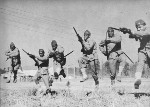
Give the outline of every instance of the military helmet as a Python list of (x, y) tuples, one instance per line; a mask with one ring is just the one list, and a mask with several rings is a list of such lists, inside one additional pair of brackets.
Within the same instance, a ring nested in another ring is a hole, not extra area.
[(44, 53), (44, 49), (39, 49), (39, 53)]
[(11, 41), (10, 46), (14, 46), (16, 45), (12, 42)]
[(115, 30), (111, 27), (108, 27), (108, 30), (106, 31), (113, 31)]
[(52, 46), (56, 46), (57, 44), (56, 40), (52, 40), (51, 44)]
[(13, 50), (15, 49), (15, 45), (12, 41), (10, 44), (10, 49)]
[(84, 33), (84, 35), (89, 35), (90, 37), (91, 34), (89, 30), (86, 30)]
[(140, 25), (146, 25), (145, 21), (144, 21), (141, 19), (140, 19), (136, 21), (135, 24), (136, 28)]

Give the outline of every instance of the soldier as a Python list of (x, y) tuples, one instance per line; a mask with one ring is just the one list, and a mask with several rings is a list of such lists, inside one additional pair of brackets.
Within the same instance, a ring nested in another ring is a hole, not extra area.
[(10, 59), (11, 60), (9, 70), (8, 79), (7, 83), (10, 83), (11, 79), (11, 75), (13, 71), (14, 76), (12, 77), (14, 78), (13, 81), (15, 84), (17, 81), (17, 72), (18, 70), (21, 66), (20, 52), (18, 48), (17, 49), (15, 45), (12, 41), (10, 45), (10, 50), (6, 51), (5, 55), (7, 56), (7, 60)]
[(137, 30), (138, 31), (132, 32), (130, 31), (132, 30), (126, 29), (130, 35), (129, 34), (129, 38), (135, 38), (135, 39), (140, 41), (140, 46), (138, 50), (138, 64), (136, 69), (135, 78), (136, 78), (135, 81), (134, 85), (135, 89), (139, 89), (139, 85), (141, 84), (141, 79), (142, 73), (144, 66), (144, 65), (147, 61), (148, 65), (150, 65), (150, 58), (149, 60), (150, 56), (150, 28), (146, 26), (145, 20), (144, 22), (142, 19), (140, 19), (135, 22), (135, 26)]
[(59, 77), (59, 75), (62, 75), (65, 79), (66, 75), (66, 73), (65, 75), (63, 67), (64, 66), (66, 62), (66, 58), (64, 58), (64, 48), (62, 46), (58, 45), (56, 41), (54, 40), (53, 39), (51, 43), (52, 49), (49, 50), (49, 58), (53, 58), (53, 65), (54, 75), (55, 79), (58, 79)]
[(83, 76), (82, 80), (79, 82), (83, 82), (88, 79), (88, 77), (86, 73), (86, 69), (88, 66), (88, 65), (90, 66), (92, 71), (91, 72), (93, 78), (95, 82), (95, 86), (97, 86), (94, 88), (98, 88), (99, 87), (98, 72), (99, 61), (98, 58), (97, 49), (96, 42), (90, 38), (91, 34), (90, 31), (86, 30), (84, 33), (84, 40), (82, 40), (82, 38), (78, 35), (80, 34), (77, 34), (80, 44), (81, 42), (82, 47), (81, 51), (83, 54), (81, 58), (79, 58), (78, 62)]
[(116, 72), (116, 64), (119, 63), (120, 63), (119, 70), (119, 72), (117, 76), (117, 79), (120, 83), (121, 81), (121, 74), (125, 65), (125, 62), (126, 60), (124, 52), (121, 49), (121, 41), (122, 39), (120, 35), (114, 34), (114, 31), (110, 26), (107, 31), (108, 35), (108, 36), (107, 40), (104, 40), (100, 42), (99, 47), (100, 50), (104, 55), (108, 57), (108, 59), (110, 70), (111, 85), (114, 85), (115, 84)]
[(38, 66), (38, 70), (35, 76), (34, 77), (35, 82), (40, 90), (41, 85), (40, 87), (39, 81), (42, 77), (44, 83), (46, 87), (46, 93), (49, 93), (51, 91), (50, 86), (52, 86), (52, 82), (54, 82), (50, 80), (48, 69), (49, 63), (49, 57), (44, 55), (45, 53), (43, 49), (39, 49), (39, 56), (37, 56), (30, 54), (29, 55), (36, 63), (35, 62), (35, 66)]

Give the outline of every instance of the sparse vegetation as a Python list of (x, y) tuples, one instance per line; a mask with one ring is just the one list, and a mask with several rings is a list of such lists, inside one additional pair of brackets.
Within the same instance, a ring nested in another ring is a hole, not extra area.
[[(129, 89), (127, 90), (123, 88), (116, 88), (115, 91), (110, 91), (110, 89), (101, 89), (97, 91), (89, 91), (85, 90), (79, 91), (72, 91), (68, 88), (69, 89), (58, 89), (54, 91), (51, 92), (53, 92), (52, 96), (51, 94), (49, 94), (45, 96), (42, 93), (37, 95), (37, 90), (34, 88), (29, 88), (25, 89), (6, 89), (1, 89), (1, 106), (4, 107), (149, 107), (150, 103), (150, 97), (145, 95), (146, 96), (141, 96), (139, 99), (134, 96), (134, 94), (129, 94)], [(123, 94), (118, 94), (121, 93)]]
[[(36, 88), (29, 86), (31, 87), (21, 88), (8, 88), (2, 87), (0, 88), (0, 92), (1, 96), (0, 101), (2, 107), (150, 107), (150, 92), (149, 87), (146, 86), (142, 87), (142, 92), (146, 92), (144, 93), (138, 93), (132, 92), (132, 88), (128, 85), (129, 86), (118, 86), (113, 89), (113, 90), (109, 87), (105, 87), (105, 88), (100, 86), (100, 88), (98, 91), (80, 90), (71, 90), (70, 87), (63, 89), (59, 89), (59, 85), (57, 90), (52, 90), (52, 94), (53, 95), (49, 94), (45, 96), (43, 95), (44, 91), (40, 93), (38, 93)], [(130, 65), (127, 63), (123, 73), (122, 76), (129, 77), (133, 78), (135, 73), (136, 64), (132, 65)], [(103, 66), (103, 71), (101, 74), (105, 77), (109, 76), (109, 72), (108, 63), (106, 62)], [(147, 76), (146, 78), (150, 76), (149, 70), (146, 66), (143, 73), (143, 77)]]

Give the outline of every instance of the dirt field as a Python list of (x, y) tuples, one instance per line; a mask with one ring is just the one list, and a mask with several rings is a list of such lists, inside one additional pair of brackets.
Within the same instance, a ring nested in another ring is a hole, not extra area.
[[(100, 79), (100, 83), (99, 90), (95, 91), (94, 88), (94, 82), (91, 78), (83, 83), (80, 83), (80, 78), (73, 79), (69, 79), (70, 83), (70, 87), (66, 86), (68, 79), (62, 79), (62, 81), (54, 81), (52, 88), (52, 95), (48, 94), (50, 95), (43, 96), (43, 93), (38, 93), (35, 87), (36, 87), (35, 83), (33, 82), (26, 82), (8, 83), (4, 83), (7, 81), (2, 78), (1, 79), (0, 91), (1, 99), (1, 107), (150, 107), (150, 79), (143, 79), (142, 85), (141, 85), (139, 90), (134, 90), (133, 83), (134, 83), (134, 79), (128, 78), (123, 78), (121, 83), (120, 83), (116, 81), (116, 85), (112, 88), (110, 85), (110, 80), (111, 79), (107, 78)], [(44, 86), (43, 82), (41, 82), (41, 85)]]

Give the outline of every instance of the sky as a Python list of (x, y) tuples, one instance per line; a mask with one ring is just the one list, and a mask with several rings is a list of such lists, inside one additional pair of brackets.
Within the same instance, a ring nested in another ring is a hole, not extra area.
[[(97, 47), (101, 40), (105, 39), (106, 35), (106, 31), (108, 27), (117, 27), (115, 28), (125, 27), (129, 28), (134, 31), (135, 30), (135, 21), (139, 19), (143, 19), (147, 24), (147, 26), (150, 26), (150, 1), (148, 0), (88, 0), (0, 0), (0, 50), (0, 68), (8, 67), (10, 60), (6, 61), (5, 51), (9, 49), (10, 42), (14, 42), (16, 46), (20, 51), (21, 56), (22, 66), (25, 69), (30, 66), (33, 66), (34, 64), (33, 60), (28, 57), (22, 50), (23, 49), (33, 54), (38, 55), (38, 49), (43, 48), (47, 54), (49, 48), (50, 48), (52, 40), (56, 40), (59, 45), (63, 46), (65, 50), (65, 54), (73, 50), (75, 51), (67, 57), (67, 66), (78, 66), (78, 59), (83, 54), (79, 51), (81, 50), (81, 46), (79, 42), (73, 29), (74, 26), (78, 32), (83, 38), (84, 31), (88, 29), (91, 33), (91, 37), (97, 42)], [(137, 51), (140, 43), (132, 39), (129, 39), (127, 34), (125, 35), (117, 31), (114, 31), (122, 36), (122, 49), (135, 63), (138, 58), (138, 53)], [(100, 62), (102, 63), (106, 61), (106, 57), (100, 52), (98, 47), (97, 53), (98, 52)], [(50, 66), (52, 66), (52, 59), (50, 59)]]

